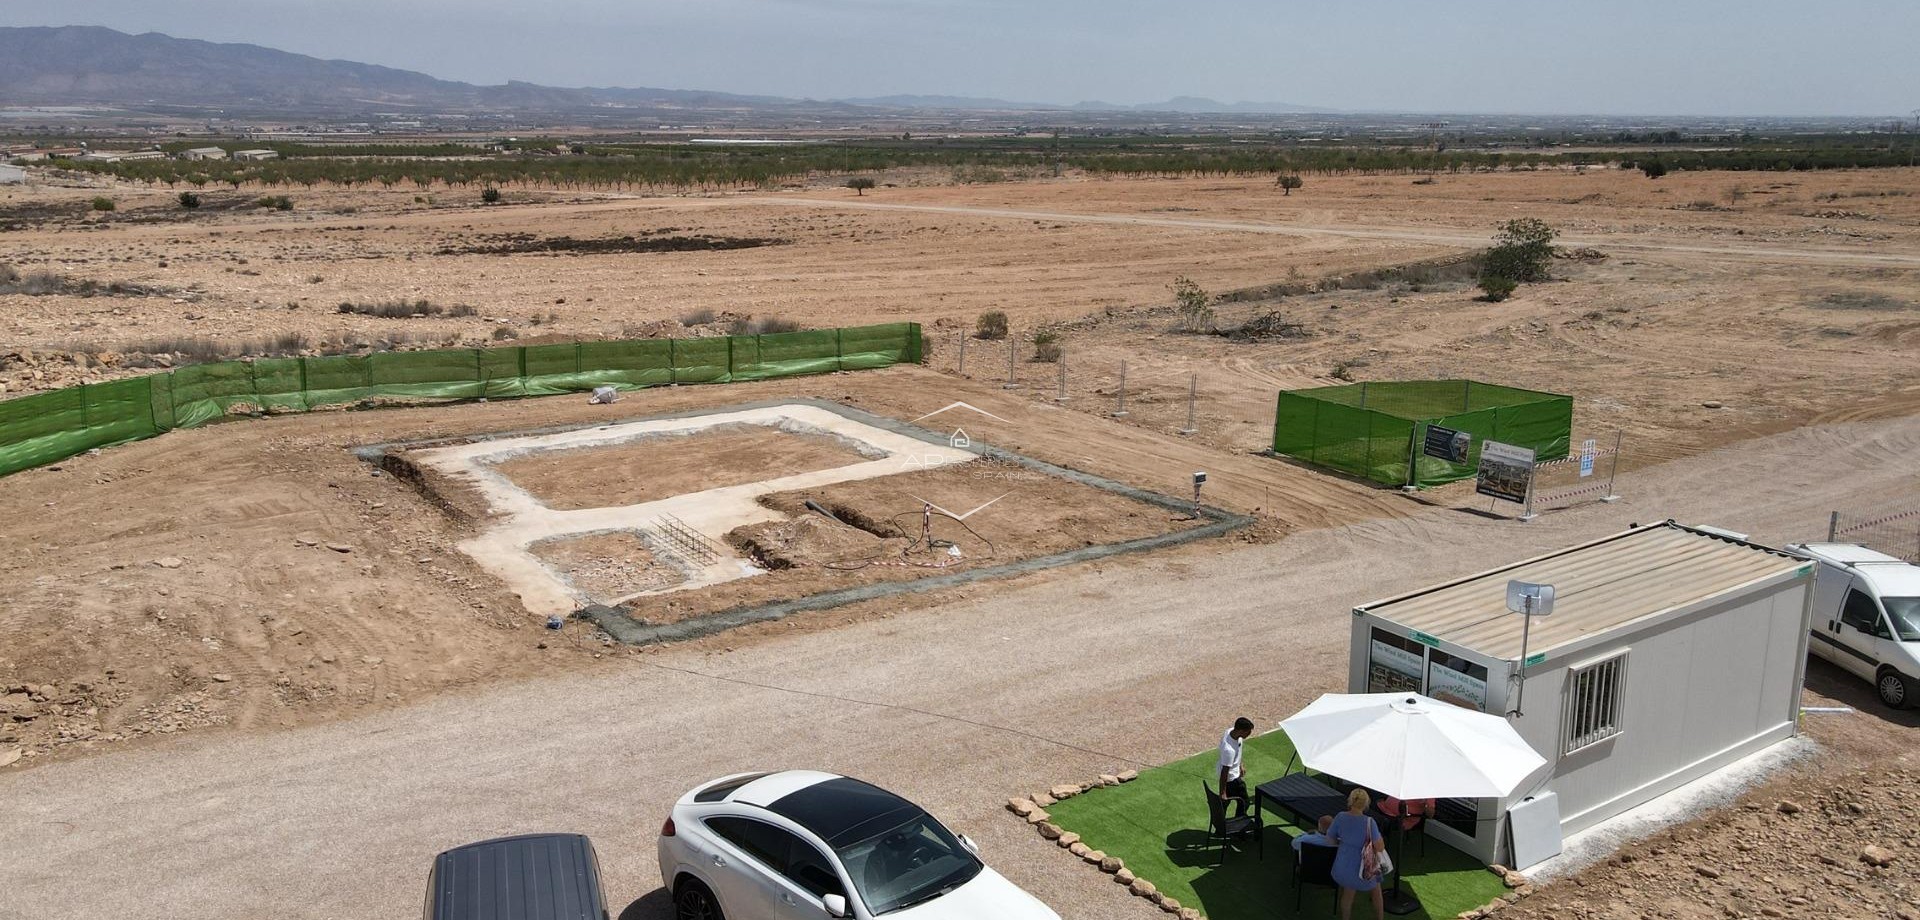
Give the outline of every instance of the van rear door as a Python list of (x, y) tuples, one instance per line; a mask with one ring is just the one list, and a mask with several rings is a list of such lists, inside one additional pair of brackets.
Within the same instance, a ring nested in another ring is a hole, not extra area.
[(1853, 579), (1851, 571), (1822, 559), (1818, 564), (1815, 586), (1815, 613), (1812, 626), (1813, 633), (1809, 648), (1814, 654), (1838, 664), (1845, 655), (1836, 648), (1839, 634), (1841, 609)]

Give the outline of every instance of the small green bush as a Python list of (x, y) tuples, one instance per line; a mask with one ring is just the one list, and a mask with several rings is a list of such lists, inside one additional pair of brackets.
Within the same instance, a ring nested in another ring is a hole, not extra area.
[(496, 188), (492, 187), (488, 187), (483, 190), (481, 195), (483, 203), (488, 204), (498, 204), (502, 199), (502, 193)]
[(181, 192), (178, 197), (179, 206), (185, 209), (197, 209), (201, 204), (201, 200), (199, 196), (192, 192)]
[(1031, 340), (1034, 347), (1033, 360), (1037, 362), (1056, 363), (1060, 360), (1063, 352), (1062, 337), (1059, 333), (1047, 330), (1035, 332)]
[(1518, 282), (1510, 276), (1494, 274), (1482, 275), (1478, 283), (1480, 288), (1484, 293), (1484, 299), (1489, 302), (1500, 302), (1509, 298), (1518, 286)]
[(281, 211), (291, 211), (294, 205), (290, 197), (283, 195), (262, 197), (256, 201), (256, 206), (263, 209), (269, 209)]
[(876, 187), (876, 183), (874, 179), (867, 177), (856, 177), (846, 180), (845, 187), (855, 190), (857, 196), (863, 195), (865, 191)]
[(91, 210), (102, 212), (110, 212), (115, 210), (116, 204), (111, 198), (100, 196), (92, 199), (90, 204)]

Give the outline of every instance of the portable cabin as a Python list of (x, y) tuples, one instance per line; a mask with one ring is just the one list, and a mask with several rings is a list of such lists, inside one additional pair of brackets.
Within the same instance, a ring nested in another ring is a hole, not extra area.
[[(1417, 692), (1461, 706), (1504, 715), (1548, 764), (1509, 798), (1440, 801), (1426, 831), (1483, 861), (1512, 863), (1507, 814), (1524, 803), (1530, 817), (1545, 814), (1553, 843), (1619, 814), (1795, 735), (1809, 632), (1815, 567), (1809, 562), (1713, 529), (1686, 527), (1670, 520), (1353, 609), (1349, 683), (1350, 692)], [(1549, 615), (1528, 617), (1508, 610), (1507, 587), (1510, 580), (1552, 585), (1556, 599)]]

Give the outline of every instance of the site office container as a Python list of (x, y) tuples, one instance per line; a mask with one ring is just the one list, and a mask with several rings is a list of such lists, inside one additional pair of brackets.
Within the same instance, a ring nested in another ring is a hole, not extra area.
[[(1810, 623), (1814, 567), (1807, 561), (1744, 540), (1667, 521), (1353, 609), (1349, 683), (1350, 692), (1421, 692), (1447, 702), (1509, 716), (1510, 723), (1548, 763), (1508, 798), (1442, 801), (1426, 831), (1487, 863), (1508, 861), (1505, 813), (1526, 797), (1551, 792), (1557, 799), (1562, 835), (1569, 836), (1795, 735)], [(1523, 616), (1507, 611), (1505, 591), (1509, 579), (1555, 585), (1557, 599), (1551, 616), (1534, 618), (1521, 685)]]

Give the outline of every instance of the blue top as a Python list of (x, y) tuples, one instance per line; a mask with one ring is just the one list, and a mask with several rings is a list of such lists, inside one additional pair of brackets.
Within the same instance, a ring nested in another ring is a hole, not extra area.
[(1379, 885), (1380, 878), (1362, 879), (1363, 849), (1372, 841), (1381, 838), (1378, 828), (1373, 818), (1342, 811), (1334, 817), (1328, 836), (1337, 841), (1337, 852), (1331, 873), (1335, 882), (1344, 888), (1360, 891), (1371, 891)]

